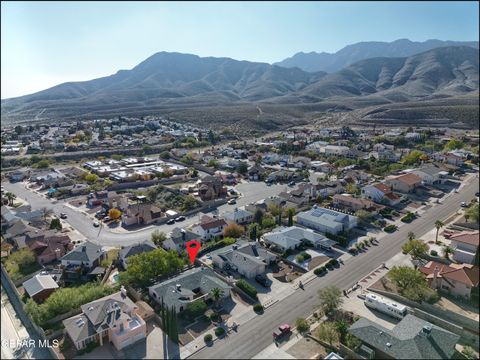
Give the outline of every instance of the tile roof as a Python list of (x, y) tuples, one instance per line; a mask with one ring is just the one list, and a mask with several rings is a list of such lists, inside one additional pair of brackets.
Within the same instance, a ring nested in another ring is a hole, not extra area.
[(397, 176), (391, 178), (394, 179), (395, 179), (403, 182), (409, 185), (414, 185), (420, 183), (421, 183), (422, 179), (418, 176), (412, 173), (406, 173), (408, 174), (404, 174)]
[(391, 189), (386, 185), (382, 183), (377, 183), (379, 184), (375, 184), (374, 187), (375, 187), (381, 191), (385, 194), (391, 193)]
[(479, 270), (478, 266), (467, 264), (452, 264), (448, 265), (441, 263), (430, 261), (423, 267), (418, 270), (427, 275), (427, 278), (433, 278), (434, 271), (437, 266), (439, 270), (438, 275), (439, 278), (443, 278), (447, 280), (453, 280), (465, 284), (469, 286), (478, 286), (479, 282)]
[(477, 232), (464, 232), (450, 236), (450, 240), (454, 240), (458, 242), (465, 243), (470, 245), (479, 246), (480, 238), (480, 234), (477, 230)]

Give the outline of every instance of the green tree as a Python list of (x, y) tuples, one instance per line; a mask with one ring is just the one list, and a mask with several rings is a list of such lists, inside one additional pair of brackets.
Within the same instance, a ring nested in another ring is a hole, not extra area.
[(480, 212), (479, 203), (476, 203), (472, 205), (465, 211), (465, 216), (469, 218), (467, 219), (471, 222), (475, 223), (479, 223)]
[(182, 210), (185, 211), (189, 211), (195, 209), (198, 205), (198, 201), (192, 195), (188, 195), (183, 198)]
[(88, 184), (92, 184), (96, 182), (98, 179), (98, 175), (91, 173), (87, 174), (86, 174), (84, 178), (87, 182)]
[(408, 231), (407, 238), (409, 240), (414, 240), (416, 236), (415, 235), (414, 233), (410, 231), (409, 233)]
[(40, 169), (48, 168), (50, 165), (48, 160), (47, 159), (43, 159), (39, 161), (35, 164), (33, 166)]
[(247, 163), (243, 162), (239, 162), (239, 163), (236, 170), (239, 174), (244, 175), (246, 174), (248, 170), (248, 166)]
[(254, 214), (254, 219), (256, 223), (261, 224), (264, 214), (264, 213), (261, 209), (257, 208)]
[(258, 224), (256, 223), (251, 223), (248, 229), (249, 236), (252, 241), (253, 241), (257, 240), (258, 232)]
[(418, 270), (408, 266), (395, 266), (389, 271), (388, 276), (402, 292), (409, 288), (417, 288), (426, 285), (426, 280), (424, 275)]
[(224, 228), (224, 232), (223, 233), (225, 237), (239, 238), (239, 237), (243, 235), (244, 231), (243, 227), (235, 223), (231, 223)]
[(209, 161), (207, 165), (208, 167), (212, 167), (216, 169), (218, 169), (219, 165), (219, 164), (218, 160), (214, 159), (213, 159), (209, 160)]
[(5, 195), (6, 199), (7, 197), (8, 203), (9, 205), (13, 205), (13, 203), (17, 196), (13, 193), (11, 192), (6, 192)]
[(262, 229), (268, 229), (272, 228), (276, 226), (276, 223), (274, 217), (270, 215), (266, 215), (268, 216), (264, 216), (261, 223)]
[(50, 225), (50, 229), (55, 229), (60, 231), (62, 229), (62, 225), (60, 219), (56, 218), (53, 218), (51, 221)]
[(295, 209), (291, 208), (290, 207), (287, 211), (288, 217), (288, 225), (289, 227), (293, 226), (293, 217), (295, 213)]
[(277, 216), (282, 213), (282, 209), (279, 205), (272, 203), (268, 205), (268, 210), (272, 216), (276, 217)]
[(447, 151), (452, 150), (459, 149), (463, 148), (465, 144), (464, 145), (463, 141), (456, 139), (452, 139), (445, 145), (444, 149)]
[(160, 246), (167, 238), (164, 232), (160, 232), (159, 230), (154, 230), (151, 235), (151, 240), (155, 245)]
[(181, 159), (180, 161), (185, 164), (190, 165), (194, 164), (193, 163), (193, 159), (191, 155), (192, 154), (185, 154)]
[(354, 194), (358, 193), (359, 189), (354, 183), (347, 183), (346, 188), (345, 187), (346, 192), (350, 194)]
[(223, 298), (224, 294), (224, 290), (221, 289), (217, 287), (216, 287), (212, 289), (210, 293), (215, 303), (215, 307), (219, 308), (220, 300)]
[(196, 301), (188, 303), (186, 311), (190, 319), (193, 319), (203, 314), (204, 314), (208, 307), (206, 303), (202, 300), (198, 300), (200, 301)]
[(315, 333), (316, 337), (323, 341), (329, 343), (327, 344), (333, 345), (334, 343), (338, 343), (340, 338), (339, 334), (334, 324), (332, 323), (325, 322), (321, 324), (320, 324), (315, 331)]
[(436, 220), (434, 224), (436, 229), (436, 234), (435, 243), (438, 244), (438, 239), (439, 231), (445, 224), (440, 220)]
[(453, 247), (452, 249), (450, 246), (444, 246), (442, 249), (442, 250), (444, 257), (444, 258), (449, 259), (449, 256), (454, 253)]
[(208, 140), (212, 145), (215, 144), (215, 136), (212, 130), (209, 130), (208, 133)]
[(320, 300), (320, 305), (325, 314), (329, 314), (337, 310), (343, 303), (342, 293), (340, 289), (334, 286), (328, 286), (318, 291), (318, 296)]
[(340, 340), (341, 342), (345, 342), (347, 334), (348, 334), (348, 325), (344, 320), (340, 320), (335, 323), (336, 330), (337, 330), (340, 336)]
[(170, 156), (170, 152), (166, 151), (162, 151), (164, 152), (161, 152), (159, 156), (161, 157), (159, 158), (166, 160), (166, 159), (170, 159), (171, 155)]
[(427, 244), (420, 240), (409, 240), (409, 241), (405, 243), (402, 247), (402, 251), (405, 253), (410, 254), (414, 259), (421, 257), (426, 254), (429, 248)]
[(297, 318), (297, 319), (295, 323), (297, 329), (300, 333), (304, 333), (309, 331), (310, 327), (306, 319), (302, 318)]
[(374, 216), (372, 213), (362, 209), (358, 210), (357, 210), (355, 214), (362, 222), (366, 223), (370, 223), (373, 221), (374, 217)]
[(403, 163), (406, 165), (413, 165), (418, 163), (421, 157), (425, 155), (422, 151), (416, 150), (411, 150), (403, 159)]

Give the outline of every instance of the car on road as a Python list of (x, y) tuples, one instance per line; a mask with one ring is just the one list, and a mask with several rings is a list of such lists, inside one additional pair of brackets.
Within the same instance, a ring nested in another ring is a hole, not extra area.
[(274, 330), (273, 335), (274, 340), (280, 339), (282, 337), (290, 333), (291, 333), (291, 329), (290, 325), (286, 324), (283, 324), (278, 327), (278, 328)]
[(186, 219), (185, 216), (180, 216), (176, 218), (175, 221), (178, 222), (184, 221)]
[(296, 183), (294, 181), (290, 181), (288, 184), (289, 187), (291, 187), (295, 186)]
[(237, 194), (235, 190), (234, 189), (230, 189), (229, 192), (231, 195), (236, 195)]
[(107, 214), (102, 212), (98, 212), (95, 214), (95, 218), (99, 219), (103, 219), (106, 215)]
[(269, 287), (271, 285), (271, 281), (264, 275), (263, 274), (259, 274), (255, 276), (255, 281), (265, 287)]
[(460, 205), (463, 209), (464, 208), (468, 207), (467, 203), (463, 201), (462, 201)]
[(236, 200), (234, 199), (232, 199), (227, 202), (229, 205), (233, 205), (236, 204)]
[(479, 197), (480, 196), (480, 192), (476, 192), (475, 195), (477, 197)]
[(67, 219), (67, 214), (63, 213), (60, 213), (60, 218), (63, 219)]
[(97, 221), (94, 221), (93, 224), (94, 227), (99, 227), (100, 225), (101, 224)]
[(166, 224), (171, 225), (175, 223), (175, 219), (169, 219), (166, 223)]

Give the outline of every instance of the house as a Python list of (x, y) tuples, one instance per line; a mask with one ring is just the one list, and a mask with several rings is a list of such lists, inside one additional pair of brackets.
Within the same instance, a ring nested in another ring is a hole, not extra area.
[(136, 225), (148, 225), (154, 223), (160, 219), (162, 215), (162, 210), (155, 205), (150, 203), (139, 203), (137, 204), (131, 204), (127, 206), (122, 215), (122, 221), (123, 225), (127, 226)]
[(174, 307), (178, 313), (185, 310), (190, 303), (197, 301), (204, 301), (211, 298), (211, 293), (214, 288), (220, 288), (223, 292), (223, 298), (227, 298), (230, 296), (231, 286), (217, 276), (213, 270), (207, 267), (203, 267), (197, 268), (193, 268), (167, 280), (163, 281), (148, 288), (150, 297), (159, 304), (163, 304), (169, 308)]
[(14, 182), (21, 181), (22, 181), (30, 176), (30, 171), (27, 171), (17, 170), (10, 173), (9, 176), (10, 181)]
[(43, 302), (47, 298), (55, 291), (59, 288), (58, 284), (56, 282), (50, 274), (45, 274), (39, 273), (33, 277), (23, 283), (24, 290), (29, 296), (31, 298), (38, 303)]
[(302, 191), (297, 191), (293, 190), (290, 192), (283, 192), (279, 193), (277, 197), (280, 201), (280, 205), (285, 207), (288, 208), (292, 208), (297, 209), (301, 208), (309, 202), (310, 198), (308, 195), (304, 196)]
[(329, 250), (335, 243), (335, 241), (329, 239), (322, 235), (315, 232), (310, 229), (306, 229), (295, 226), (289, 227), (278, 227), (271, 232), (264, 235), (263, 239), (265, 243), (273, 246), (283, 252), (287, 250), (293, 250), (301, 244), (308, 244), (315, 247)]
[(403, 193), (414, 193), (418, 187), (422, 186), (422, 179), (417, 175), (413, 173), (409, 173), (396, 176), (390, 176), (386, 178), (385, 183), (386, 185), (390, 186), (392, 190), (397, 191)]
[(381, 183), (373, 184), (364, 186), (361, 190), (363, 197), (374, 201), (378, 203), (382, 203), (386, 204), (390, 206), (394, 206), (400, 203), (401, 199), (396, 195), (392, 191), (388, 185)]
[(248, 224), (252, 222), (254, 217), (254, 214), (248, 211), (243, 209), (235, 208), (233, 211), (229, 211), (224, 213), (223, 218), (228, 222), (233, 222), (239, 224)]
[(267, 266), (278, 257), (256, 243), (250, 243), (246, 242), (242, 243), (237, 243), (210, 253), (214, 266), (215, 266), (221, 269), (236, 271), (247, 278), (252, 278), (259, 274), (264, 273)]
[(335, 166), (327, 162), (321, 161), (311, 161), (310, 166), (311, 169), (315, 171), (319, 171), (328, 174), (330, 174), (334, 172), (336, 168), (335, 167)]
[(139, 308), (133, 301), (128, 298), (126, 292), (122, 287), (122, 290), (116, 293), (88, 303), (81, 306), (82, 313), (64, 320), (63, 322), (66, 332), (78, 351), (84, 348), (91, 342), (99, 342), (101, 346), (106, 342), (111, 342), (117, 351), (121, 350), (127, 346), (145, 338), (147, 333), (146, 324), (138, 312)]
[(266, 169), (263, 167), (259, 165), (253, 165), (248, 171), (248, 179), (251, 181), (259, 181), (263, 180), (266, 174)]
[(213, 218), (204, 214), (201, 219), (200, 223), (192, 227), (192, 232), (198, 235), (201, 240), (209, 240), (216, 237), (223, 235), (223, 231), (227, 224), (224, 219)]
[(419, 270), (426, 275), (428, 283), (432, 288), (447, 292), (452, 295), (469, 299), (472, 293), (473, 288), (477, 288), (479, 284), (479, 267), (469, 264), (452, 264), (448, 265), (441, 263), (430, 261), (424, 266), (419, 268)]
[(44, 265), (56, 260), (58, 260), (65, 255), (68, 251), (72, 249), (73, 245), (69, 236), (64, 234), (57, 233), (51, 230), (46, 231), (26, 232), (25, 235), (25, 243), (34, 253), (38, 263)]
[(119, 255), (119, 260), (121, 263), (124, 269), (127, 269), (128, 265), (128, 258), (135, 255), (152, 251), (156, 249), (157, 249), (156, 245), (152, 242), (149, 240), (144, 241), (144, 242), (128, 246), (125, 247), (120, 250)]
[(475, 257), (478, 256), (480, 236), (480, 234), (477, 230), (477, 232), (464, 232), (451, 236), (450, 239), (451, 242), (450, 247), (454, 249), (453, 258), (456, 262), (470, 264), (475, 264)]
[(101, 261), (105, 258), (105, 253), (100, 246), (87, 241), (80, 246), (75, 248), (61, 258), (61, 265), (68, 269), (75, 269), (79, 267), (82, 267), (87, 270), (92, 270), (99, 266)]
[(445, 175), (448, 175), (448, 173), (438, 166), (432, 164), (428, 164), (412, 171), (413, 173), (421, 178), (424, 184), (432, 185), (435, 184), (439, 184), (443, 182)]
[(201, 199), (203, 201), (213, 200), (223, 196), (227, 196), (227, 189), (223, 185), (222, 180), (217, 177), (213, 176), (205, 176), (199, 184), (199, 188), (198, 192)]
[(350, 211), (355, 212), (359, 210), (365, 210), (373, 214), (376, 214), (385, 207), (367, 199), (359, 198), (354, 197), (349, 194), (337, 194), (333, 196), (333, 204), (336, 206), (334, 207), (343, 208)]
[(317, 195), (322, 197), (323, 198), (337, 194), (345, 192), (345, 182), (341, 180), (335, 180), (333, 181), (326, 181), (320, 182), (316, 185)]
[(332, 155), (333, 156), (347, 156), (348, 150), (349, 152), (349, 147), (345, 146), (333, 145), (327, 145), (323, 148), (323, 152), (328, 156)]
[(455, 347), (461, 336), (429, 323), (424, 320), (408, 314), (391, 330), (363, 317), (350, 326), (349, 333), (356, 337), (369, 348), (374, 350), (374, 354), (366, 358), (387, 359), (451, 359), (455, 352)]
[(460, 166), (460, 167), (464, 165), (464, 159), (461, 155), (454, 152), (450, 152), (446, 154), (446, 160), (448, 164), (456, 166)]
[(358, 218), (355, 216), (332, 210), (319, 207), (315, 204), (311, 210), (297, 214), (297, 222), (302, 225), (307, 227), (324, 233), (328, 233), (336, 235), (342, 232), (349, 231), (357, 226)]
[(202, 239), (199, 239), (199, 235), (188, 230), (182, 229), (176, 227), (171, 232), (166, 240), (162, 242), (162, 247), (166, 250), (175, 250), (180, 253), (180, 252), (185, 250), (185, 243), (192, 240), (197, 240), (202, 241)]

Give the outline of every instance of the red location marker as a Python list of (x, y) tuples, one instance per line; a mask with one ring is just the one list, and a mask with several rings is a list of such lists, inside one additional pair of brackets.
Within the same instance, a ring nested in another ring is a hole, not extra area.
[(189, 255), (191, 263), (193, 264), (195, 260), (197, 254), (200, 249), (201, 245), (197, 240), (191, 240), (186, 243), (186, 249)]

